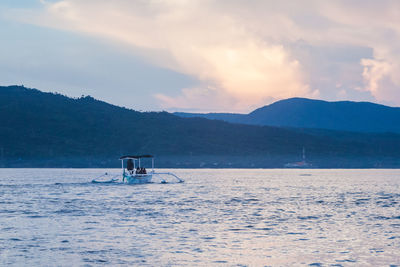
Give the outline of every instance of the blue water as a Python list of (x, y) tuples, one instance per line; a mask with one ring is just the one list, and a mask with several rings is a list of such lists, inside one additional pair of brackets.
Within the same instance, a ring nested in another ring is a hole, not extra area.
[(29, 266), (95, 266), (99, 265), (164, 266), (340, 266), (381, 266), (400, 265), (400, 170), (196, 170), (172, 170), (187, 181), (183, 183), (133, 185), (111, 184), (91, 184), (91, 180), (107, 171), (111, 175), (118, 174), (120, 170), (90, 169), (0, 169), (0, 265)]

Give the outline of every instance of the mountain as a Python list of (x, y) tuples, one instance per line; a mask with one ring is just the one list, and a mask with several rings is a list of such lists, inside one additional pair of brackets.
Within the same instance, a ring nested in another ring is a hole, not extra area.
[(234, 123), (239, 123), (255, 125), (263, 125), (283, 127), (315, 128), (346, 131), (363, 132), (393, 132), (400, 133), (400, 108), (396, 107), (392, 107), (366, 102), (357, 102), (347, 101), (331, 102), (301, 98), (289, 98), (291, 99), (282, 100), (255, 110), (248, 114), (210, 113), (206, 114), (184, 113), (176, 113), (174, 114), (183, 117), (200, 117), (204, 118), (222, 120)]
[(157, 158), (158, 167), (281, 167), (286, 163), (300, 159), (302, 148), (306, 149), (307, 159), (319, 167), (400, 167), (400, 134), (365, 134), (320, 130), (295, 129), (237, 124), (201, 118), (182, 118), (166, 112), (140, 112), (112, 105), (89, 96), (78, 98), (70, 98), (56, 93), (44, 93), (38, 90), (17, 86), (0, 87), (0, 165), (10, 167), (119, 167), (118, 157), (124, 154), (153, 153)]

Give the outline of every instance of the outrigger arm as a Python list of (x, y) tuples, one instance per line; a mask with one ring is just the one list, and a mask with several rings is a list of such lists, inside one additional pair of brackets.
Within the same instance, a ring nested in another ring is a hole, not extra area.
[(152, 174), (159, 174), (170, 175), (176, 178), (179, 182), (179, 183), (183, 183), (184, 181), (184, 180), (180, 178), (176, 175), (172, 173), (168, 172), (162, 173), (155, 172)]

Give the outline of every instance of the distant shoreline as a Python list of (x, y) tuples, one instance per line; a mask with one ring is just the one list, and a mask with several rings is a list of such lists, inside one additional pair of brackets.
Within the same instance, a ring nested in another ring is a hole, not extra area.
[[(285, 167), (286, 162), (287, 163), (300, 161), (295, 157), (272, 157), (242, 156), (186, 156), (160, 156), (155, 158), (155, 168), (161, 168), (184, 169), (301, 169), (396, 169), (400, 169), (400, 159), (396, 158), (382, 158), (360, 157), (352, 158), (334, 157), (316, 158), (309, 161), (312, 167)], [(120, 161), (113, 157), (107, 159), (101, 158), (91, 158), (68, 158), (36, 159), (4, 159), (0, 161), (0, 168), (82, 168), (86, 169), (93, 168), (121, 168)], [(144, 166), (151, 166), (151, 162), (143, 161)]]
[[(188, 168), (182, 168), (172, 167), (170, 168), (166, 167), (158, 168), (160, 169), (170, 169), (183, 170), (187, 169), (188, 170), (192, 169), (201, 170), (233, 170), (237, 169), (244, 170), (246, 169), (251, 170), (306, 170), (304, 171), (311, 170), (399, 170), (400, 168), (400, 167), (392, 168), (372, 168), (374, 167), (368, 168), (311, 168), (307, 169), (297, 168), (262, 168), (202, 168), (198, 167), (198, 168), (194, 167), (192, 168), (186, 167)], [(119, 170), (119, 168), (111, 167), (113, 168), (105, 167), (0, 167), (0, 171), (2, 169), (114, 169)]]

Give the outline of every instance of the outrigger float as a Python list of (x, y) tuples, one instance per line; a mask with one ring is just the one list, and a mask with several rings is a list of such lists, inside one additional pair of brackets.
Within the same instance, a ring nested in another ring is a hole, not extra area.
[[(170, 172), (156, 172), (154, 169), (154, 157), (151, 155), (128, 155), (120, 157), (122, 170), (122, 183), (132, 184), (136, 184), (153, 183), (153, 176), (160, 176), (160, 183), (168, 183), (163, 177), (168, 176), (172, 176), (180, 183), (184, 182), (184, 180), (180, 178), (176, 175)], [(146, 168), (142, 167), (142, 159), (146, 159), (144, 158), (151, 159), (151, 171), (146, 170)], [(119, 179), (115, 179), (116, 175), (112, 180), (107, 181), (103, 181), (93, 180), (92, 183), (110, 183), (119, 182)]]

